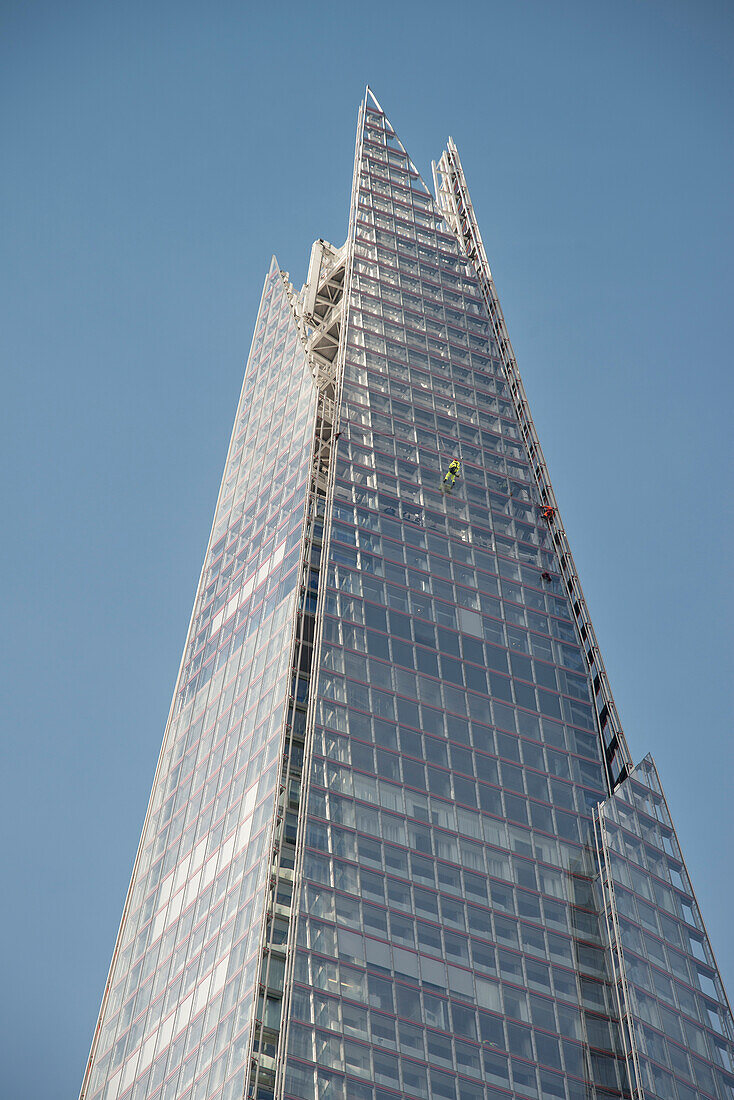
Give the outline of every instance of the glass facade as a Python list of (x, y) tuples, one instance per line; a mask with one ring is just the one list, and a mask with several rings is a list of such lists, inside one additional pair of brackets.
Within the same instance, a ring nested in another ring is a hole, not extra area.
[(92, 1100), (228, 1096), (243, 1095), (260, 950), (267, 872), (290, 678), (290, 650), (312, 446), (316, 392), (281, 274), (274, 260), (264, 289), (222, 485), (167, 730), (82, 1094)]
[(630, 1054), (642, 1094), (651, 1100), (693, 1100), (698, 1097), (730, 1097), (734, 1092), (734, 1053), (732, 1016), (685, 866), (655, 765), (649, 755), (599, 810), (596, 835), (600, 874), (599, 881), (600, 905), (606, 916), (608, 941), (617, 972), (620, 1015), (626, 1022)]
[[(348, 241), (342, 250), (317, 241), (306, 287), (296, 296), (274, 262), (267, 278), (212, 532), (153, 792), (82, 1093), (83, 1100), (235, 1100), (399, 1100), (609, 1100), (613, 1097), (734, 1100), (731, 1016), (653, 766), (648, 759), (611, 791), (594, 680), (558, 550), (480, 278), (369, 90), (360, 114)], [(443, 482), (452, 460), (461, 466), (453, 488)]]
[[(384, 115), (373, 105), (366, 110), (360, 148), (339, 442), (334, 483), (297, 942), (285, 1089), (287, 1097), (365, 1096), (455, 1097), (485, 1097), (485, 1087), (531, 1096), (585, 1096), (591, 1076), (613, 1093), (624, 1085), (624, 1067), (610, 1005), (601, 940), (584, 850), (593, 808), (607, 793), (584, 665), (476, 279)], [(454, 456), (462, 461), (462, 475), (451, 494), (443, 493), (443, 475)], [(594, 1033), (594, 1058), (586, 1058), (583, 1044), (590, 1028)]]

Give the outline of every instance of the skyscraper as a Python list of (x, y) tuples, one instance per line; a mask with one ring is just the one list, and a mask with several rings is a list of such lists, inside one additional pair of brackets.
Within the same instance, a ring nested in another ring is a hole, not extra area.
[(432, 197), (370, 90), (360, 109), (348, 237), (342, 248), (315, 242), (305, 286), (297, 293), (274, 259), (265, 283), (215, 516), (143, 831), (82, 1089), (82, 1100), (289, 1098), (497, 1100), (501, 1097), (734, 1099), (733, 1020), (652, 758), (633, 768), (516, 365), (454, 142), (435, 165)]

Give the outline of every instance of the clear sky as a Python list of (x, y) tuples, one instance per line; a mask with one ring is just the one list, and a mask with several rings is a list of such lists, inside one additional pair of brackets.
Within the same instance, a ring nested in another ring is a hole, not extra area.
[(27, 1100), (66, 1100), (78, 1091), (139, 836), (222, 469), (263, 278), (273, 251), (300, 286), (313, 238), (342, 242), (346, 232), (357, 107), (368, 80), (426, 179), (449, 133), (459, 147), (512, 337), (633, 755), (656, 757), (722, 969), (734, 993), (731, 702), (732, 530), (725, 518), (731, 483), (733, 301), (732, 160), (734, 9), (726, 0), (631, 0), (319, 3), (133, 0), (118, 4), (5, 0), (0, 11), (0, 141), (3, 557), (2, 1026), (0, 1030), (0, 1095)]

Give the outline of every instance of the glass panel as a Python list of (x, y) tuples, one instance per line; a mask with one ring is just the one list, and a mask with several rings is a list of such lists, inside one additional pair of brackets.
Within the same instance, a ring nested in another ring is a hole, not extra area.
[(263, 910), (266, 861), (280, 769), (281, 742), (290, 676), (290, 645), (313, 430), (315, 391), (280, 273), (274, 260), (264, 289), (219, 498), (156, 778), (102, 1011), (86, 1096), (115, 1100), (137, 1083), (135, 1095), (153, 1097), (165, 1081), (165, 1097), (179, 1096), (195, 1081), (197, 1097), (212, 1096), (223, 1081), (244, 1081)]
[(618, 989), (621, 1012), (626, 1016), (636, 1055), (640, 1083), (647, 1098), (734, 1096), (734, 1033), (731, 1013), (682, 857), (654, 762), (648, 755), (602, 807), (596, 834), (601, 868), (600, 885), (609, 920), (609, 938), (616, 946), (622, 969)]

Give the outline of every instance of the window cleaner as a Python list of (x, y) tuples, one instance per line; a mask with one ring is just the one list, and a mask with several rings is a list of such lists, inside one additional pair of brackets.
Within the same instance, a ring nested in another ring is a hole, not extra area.
[(549, 505), (545, 505), (542, 509), (541, 513), (543, 518), (548, 522), (549, 522), (554, 518), (555, 514), (555, 509)]
[(461, 462), (457, 459), (453, 459), (450, 464), (447, 472), (443, 480), (443, 486), (445, 491), (450, 491), (454, 486), (456, 478), (461, 475)]

